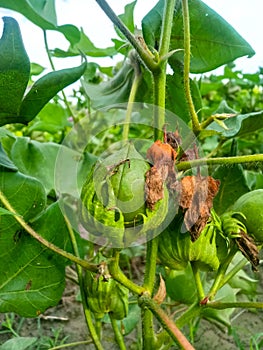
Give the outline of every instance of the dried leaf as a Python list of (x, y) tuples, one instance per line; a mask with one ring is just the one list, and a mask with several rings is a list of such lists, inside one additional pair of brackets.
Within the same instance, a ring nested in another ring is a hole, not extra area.
[(145, 189), (147, 206), (152, 210), (153, 210), (155, 205), (159, 200), (163, 198), (164, 194), (163, 179), (158, 169), (154, 166), (146, 173), (146, 180)]
[(259, 251), (257, 247), (253, 238), (244, 232), (242, 230), (240, 233), (240, 237), (236, 238), (235, 240), (241, 253), (245, 256), (247, 260), (251, 263), (253, 271), (258, 271), (257, 267), (259, 264)]
[(166, 181), (168, 186), (176, 181), (176, 176), (174, 166), (175, 161), (177, 154), (175, 150), (167, 143), (164, 143), (158, 140), (147, 150), (147, 157), (153, 166), (146, 174), (146, 186), (145, 184), (146, 202), (148, 207), (153, 210), (155, 205), (157, 201), (163, 198), (164, 184)]
[(166, 286), (164, 281), (161, 275), (160, 276), (160, 284), (157, 292), (153, 298), (153, 300), (155, 300), (158, 304), (162, 304), (163, 300), (164, 301), (166, 297)]
[(210, 216), (210, 212), (213, 205), (213, 200), (219, 189), (220, 180), (216, 180), (209, 176), (205, 177), (199, 175), (195, 176), (188, 176), (184, 177), (181, 181), (176, 183), (175, 189), (180, 193), (179, 206), (185, 211), (184, 222), (186, 230), (190, 232), (192, 241), (196, 240), (207, 223)]

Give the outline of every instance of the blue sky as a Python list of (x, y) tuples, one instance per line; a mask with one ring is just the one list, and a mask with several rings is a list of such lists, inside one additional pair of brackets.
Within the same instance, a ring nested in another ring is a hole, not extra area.
[[(256, 72), (259, 66), (263, 66), (263, 48), (261, 36), (263, 32), (263, 0), (202, 0), (215, 10), (233, 26), (250, 44), (256, 52), (256, 55), (249, 59), (245, 58), (238, 59), (236, 62), (238, 68), (246, 72)], [(85, 32), (97, 47), (104, 47), (112, 45), (111, 39), (115, 34), (111, 23), (104, 14), (94, 0), (56, 0), (58, 23), (61, 24), (71, 23), (84, 28)], [(49, 64), (47, 58), (44, 47), (42, 31), (37, 27), (28, 21), (22, 16), (13, 12), (2, 9), (0, 9), (0, 16), (10, 15), (16, 18), (20, 25), (24, 42), (31, 61), (39, 63), (48, 68)], [(157, 0), (137, 0), (135, 11), (135, 20), (138, 27), (140, 27), (141, 20), (144, 16), (157, 2)], [(47, 34), (50, 48), (58, 47), (62, 49), (67, 49), (68, 43), (61, 34), (51, 31)], [(132, 0), (108, 0), (109, 4), (115, 10), (117, 14), (122, 13), (125, 5)], [(58, 69), (79, 64), (79, 59), (56, 59), (55, 64)], [(114, 64), (110, 59), (102, 59), (98, 62), (105, 65)], [(0, 25), (0, 32), (2, 29), (2, 22)]]

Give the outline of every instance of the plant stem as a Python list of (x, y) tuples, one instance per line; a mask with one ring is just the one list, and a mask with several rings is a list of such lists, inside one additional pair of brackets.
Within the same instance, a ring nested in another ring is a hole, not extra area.
[(71, 347), (73, 348), (74, 346), (74, 348), (79, 346), (80, 345), (87, 345), (92, 343), (92, 340), (87, 340), (89, 341), (80, 341), (66, 344), (62, 344), (51, 348), (48, 350), (58, 350)]
[(224, 285), (234, 276), (248, 263), (248, 260), (244, 258), (242, 258), (234, 267), (234, 268), (229, 271), (224, 277), (221, 282), (219, 286), (219, 290)]
[(176, 164), (176, 167), (178, 171), (183, 171), (193, 168), (191, 167), (196, 167), (204, 165), (226, 165), (244, 163), (259, 162), (263, 162), (263, 154), (255, 154), (253, 155), (248, 155), (229, 157), (207, 158), (203, 158), (197, 159), (190, 161), (186, 161)]
[(109, 314), (111, 322), (112, 327), (114, 332), (115, 338), (116, 341), (118, 345), (120, 350), (126, 350), (126, 348), (123, 337), (120, 330), (118, 326), (117, 320), (112, 318), (112, 316), (113, 315)]
[(193, 347), (182, 333), (175, 324), (167, 315), (159, 305), (147, 295), (144, 295), (139, 298), (139, 301), (142, 307), (146, 307), (150, 309), (155, 316), (175, 342), (179, 344), (183, 349), (188, 350), (194, 350), (194, 348)]
[(134, 54), (133, 54), (131, 58), (131, 62), (134, 68), (134, 78), (129, 96), (126, 113), (124, 126), (123, 127), (123, 138), (122, 136), (123, 142), (128, 141), (130, 124), (132, 111), (133, 107), (133, 102), (135, 101), (136, 93), (137, 93), (139, 84), (141, 80), (141, 73), (140, 64), (136, 56), (138, 55)]
[(199, 270), (196, 262), (192, 261), (191, 264), (191, 266), (193, 274), (195, 281), (198, 297), (199, 300), (201, 300), (205, 297), (205, 293), (204, 292)]
[(214, 301), (212, 302), (210, 302), (203, 306), (201, 307), (204, 308), (211, 308), (220, 310), (228, 308), (240, 308), (251, 309), (249, 308), (263, 309), (263, 302), (223, 302), (217, 301), (219, 302)]
[(110, 273), (112, 277), (113, 278), (127, 288), (134, 293), (138, 295), (141, 295), (145, 290), (146, 289), (136, 284), (127, 278), (124, 274), (119, 267), (119, 250), (115, 249), (114, 252), (114, 256), (111, 260), (108, 265)]
[(77, 257), (72, 254), (67, 252), (48, 241), (32, 229), (24, 220), (15, 210), (11, 205), (3, 193), (0, 190), (0, 200), (3, 204), (7, 210), (14, 214), (14, 217), (21, 226), (34, 238), (43, 245), (49, 249), (60, 255), (81, 266), (84, 268), (94, 272), (97, 272), (97, 265), (89, 263), (86, 261)]
[[(78, 276), (79, 284), (81, 295), (82, 305), (85, 317), (86, 323), (90, 332), (91, 337), (95, 346), (97, 350), (103, 350), (103, 348), (100, 342), (99, 337), (93, 324), (92, 320), (92, 316), (88, 306), (86, 294), (85, 290), (85, 286), (83, 276), (83, 270), (81, 266), (77, 264), (76, 263), (76, 267)], [(80, 258), (78, 247), (75, 235), (68, 219), (64, 214), (64, 217), (68, 230), (73, 250), (74, 253), (76, 257)]]
[(149, 50), (144, 42), (142, 38), (140, 39), (142, 40), (137, 39), (129, 30), (116, 14), (114, 12), (105, 0), (95, 0), (114, 25), (116, 25), (118, 28), (127, 39), (130, 43), (135, 49), (146, 66), (150, 71), (154, 71), (157, 67), (158, 69), (158, 64), (155, 60), (154, 56)]
[(200, 126), (197, 114), (195, 110), (194, 104), (192, 99), (190, 85), (190, 80), (189, 76), (190, 72), (190, 60), (191, 56), (190, 45), (190, 24), (189, 13), (188, 0), (182, 0), (183, 17), (184, 29), (184, 87), (186, 100), (188, 104), (191, 119), (192, 123), (192, 128), (193, 132), (197, 135), (200, 131)]
[(206, 295), (207, 300), (211, 300), (215, 295), (219, 289), (220, 289), (222, 284), (221, 283), (223, 279), (228, 268), (228, 267), (237, 251), (237, 249), (236, 245), (233, 245), (230, 250), (226, 258), (221, 264), (218, 270), (215, 278), (213, 283), (207, 296)]

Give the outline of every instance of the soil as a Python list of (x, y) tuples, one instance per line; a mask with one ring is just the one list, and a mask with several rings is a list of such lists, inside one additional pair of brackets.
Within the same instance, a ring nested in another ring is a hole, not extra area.
[[(16, 315), (16, 325), (21, 324), (21, 328), (19, 332), (19, 336), (35, 336), (39, 338), (48, 337), (55, 338), (56, 331), (59, 332), (59, 339), (67, 338), (65, 342), (68, 343), (87, 340), (90, 339), (83, 315), (81, 303), (77, 301), (78, 297), (78, 287), (69, 281), (59, 305), (53, 308), (48, 309), (45, 314), (36, 319), (26, 319), (22, 320)], [(201, 320), (196, 333), (195, 338), (194, 346), (196, 350), (204, 350), (216, 348), (222, 350), (234, 350), (241, 349), (245, 350), (250, 349), (250, 343), (251, 337), (263, 332), (263, 311), (238, 311), (233, 318), (232, 327), (232, 334), (229, 334), (227, 330), (220, 327), (205, 320)], [(115, 345), (112, 333), (107, 324), (103, 332), (102, 342), (104, 350), (114, 350), (119, 348)], [(133, 331), (125, 340), (127, 343), (127, 349), (137, 349), (134, 344), (136, 335)], [(83, 350), (88, 349), (92, 350), (96, 348), (91, 344), (73, 346), (69, 349)], [(263, 266), (261, 266), (259, 274), (260, 282), (260, 293), (259, 298), (262, 302), (263, 282), (263, 275), (262, 277)], [(0, 344), (3, 344), (8, 339), (12, 338), (12, 334), (0, 334)], [(4, 321), (4, 317), (3, 313), (0, 317), (0, 321)], [(48, 349), (48, 347), (41, 347), (37, 349)], [(175, 345), (170, 349), (178, 349)], [(240, 342), (238, 347), (235, 339)]]

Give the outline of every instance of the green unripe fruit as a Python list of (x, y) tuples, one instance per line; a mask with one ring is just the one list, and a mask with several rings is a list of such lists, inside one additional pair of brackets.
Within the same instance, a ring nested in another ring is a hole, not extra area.
[(158, 255), (163, 265), (164, 265), (174, 270), (181, 270), (186, 268), (189, 262), (196, 262), (196, 266), (201, 270), (217, 270), (219, 266), (219, 259), (217, 254), (216, 237), (216, 233), (217, 229), (210, 223), (203, 229), (198, 239), (194, 242), (192, 242), (190, 232), (182, 233), (180, 231), (181, 224), (175, 219), (164, 232), (160, 235), (159, 242), (159, 248)]
[(239, 220), (244, 223), (247, 229), (248, 234), (254, 237), (255, 241), (259, 243), (263, 242), (263, 189), (259, 189), (247, 193), (243, 195), (236, 201), (231, 209), (232, 211), (241, 213), (245, 216), (243, 218), (240, 214)]
[(168, 194), (166, 188), (164, 198), (157, 203), (154, 210), (150, 210), (147, 206), (145, 200), (145, 174), (150, 169), (150, 165), (144, 159), (136, 150), (133, 144), (127, 143), (122, 149), (107, 157), (95, 166), (83, 185), (81, 194), (82, 204), (81, 214), (82, 222), (89, 232), (95, 235), (108, 238), (114, 247), (123, 247), (132, 243), (139, 237), (149, 232), (153, 232), (165, 219), (168, 209)]
[(103, 317), (105, 313), (111, 313), (113, 318), (118, 320), (122, 319), (126, 317), (128, 312), (128, 289), (124, 287), (110, 277), (106, 279), (102, 276), (97, 276), (93, 273), (87, 270), (85, 278), (85, 285), (87, 300), (88, 305), (90, 309), (94, 314), (95, 318), (100, 319)]

